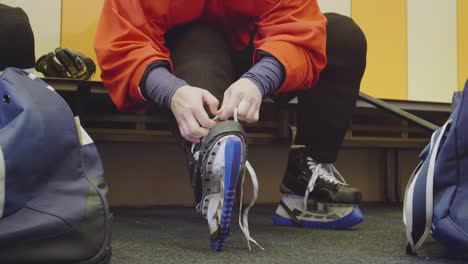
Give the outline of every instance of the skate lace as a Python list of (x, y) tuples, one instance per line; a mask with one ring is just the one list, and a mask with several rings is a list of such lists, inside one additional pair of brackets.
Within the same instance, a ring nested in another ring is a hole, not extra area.
[(200, 152), (199, 150), (195, 151), (195, 148), (198, 143), (193, 143), (191, 147), (191, 151), (194, 159), (197, 161), (199, 160)]
[[(307, 210), (307, 206), (308, 198), (309, 194), (314, 190), (317, 179), (320, 178), (325, 181), (333, 184), (340, 185), (347, 185), (347, 184), (344, 178), (332, 163), (328, 164), (324, 163), (319, 163), (313, 159), (307, 156), (307, 164), (309, 169), (312, 173), (307, 187), (305, 192), (304, 199), (304, 209)], [(339, 176), (340, 180), (335, 177), (335, 174)]]
[[(241, 180), (240, 196), (239, 213), (239, 226), (247, 242), (249, 250), (251, 250), (251, 242), (257, 246), (261, 249), (264, 250), (255, 239), (253, 239), (250, 233), (248, 221), (248, 215), (250, 210), (254, 205), (258, 197), (259, 188), (259, 184), (257, 176), (255, 171), (249, 161), (246, 160), (245, 165), (246, 169), (250, 176), (252, 183), (253, 191), (251, 200), (249, 204), (242, 213), (243, 201), (243, 192), (245, 180), (245, 172), (242, 173)], [(192, 143), (191, 151), (195, 160), (198, 160), (200, 155), (200, 150), (195, 151), (196, 143)], [(238, 109), (236, 108), (233, 115), (234, 122), (238, 122)], [(213, 120), (218, 121), (220, 116), (217, 116)]]

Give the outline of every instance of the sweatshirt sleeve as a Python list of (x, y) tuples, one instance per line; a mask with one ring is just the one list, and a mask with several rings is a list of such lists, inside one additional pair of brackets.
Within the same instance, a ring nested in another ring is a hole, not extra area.
[(284, 80), (285, 73), (284, 68), (279, 61), (270, 55), (264, 55), (250, 70), (241, 76), (241, 77), (249, 79), (254, 82), (260, 91), (262, 97), (268, 96), (272, 94), (275, 90), (279, 88), (281, 84)]
[(102, 71), (101, 77), (112, 99), (119, 110), (126, 111), (137, 111), (145, 109), (150, 103), (143, 95), (140, 86), (140, 82), (146, 70), (150, 64), (156, 61), (166, 62), (172, 72), (172, 63), (169, 56), (169, 51), (164, 45), (164, 34), (166, 30), (162, 27), (151, 27), (149, 26), (142, 8), (140, 1), (114, 0), (105, 0), (103, 8), (97, 29), (94, 45), (98, 62)]
[(273, 7), (262, 15), (260, 17), (256, 24), (258, 31), (254, 43), (255, 49), (254, 58), (254, 62), (261, 60), (258, 51), (267, 52), (277, 59), (284, 66), (285, 72), (285, 78), (281, 86), (275, 93), (283, 93), (311, 88), (317, 82), (320, 73), (326, 65), (326, 19), (320, 10), (316, 0), (280, 0)]
[(142, 92), (146, 98), (148, 98), (158, 105), (162, 107), (171, 110), (171, 101), (173, 96), (178, 89), (183, 86), (188, 84), (183, 80), (177, 77), (170, 72), (167, 67), (161, 66), (151, 67), (150, 65), (150, 69), (146, 75), (142, 80), (140, 87)]

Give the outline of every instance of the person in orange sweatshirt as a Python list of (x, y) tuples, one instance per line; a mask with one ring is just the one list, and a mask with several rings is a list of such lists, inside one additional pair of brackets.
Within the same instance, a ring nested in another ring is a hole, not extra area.
[[(309, 228), (324, 228), (328, 229), (347, 228), (364, 220), (358, 206), (361, 200), (361, 192), (345, 183), (334, 165), (354, 108), (366, 63), (366, 40), (362, 31), (351, 18), (332, 13), (322, 14), (316, 0), (264, 0), (250, 1), (228, 0), (169, 0), (149, 1), (105, 0), (96, 36), (95, 48), (104, 83), (117, 107), (123, 111), (139, 111), (155, 104), (170, 111), (186, 146), (198, 211), (207, 219), (211, 231), (212, 247), (217, 250), (222, 249), (229, 230), (232, 206), (226, 211), (221, 199), (219, 220), (209, 222), (211, 217), (217, 217), (203, 201), (208, 197), (205, 186), (200, 179), (215, 180), (207, 177), (207, 166), (213, 161), (199, 156), (204, 143), (218, 123), (209, 116), (216, 116), (217, 120), (226, 120), (234, 115), (240, 120), (252, 123), (258, 121), (262, 98), (270, 96), (277, 102), (289, 102), (294, 96), (298, 98), (297, 117), (297, 135), (289, 155), (288, 165), (281, 184), (282, 199), (272, 220), (277, 224)], [(244, 234), (252, 242), (248, 229)], [(199, 159), (207, 162), (200, 165)]]

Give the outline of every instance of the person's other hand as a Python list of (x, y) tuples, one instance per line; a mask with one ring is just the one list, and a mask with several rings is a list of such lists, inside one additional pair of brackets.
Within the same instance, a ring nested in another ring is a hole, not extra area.
[(171, 100), (171, 109), (177, 121), (181, 135), (187, 140), (194, 143), (199, 142), (201, 137), (205, 137), (208, 133), (210, 128), (211, 128), (217, 123), (210, 118), (204, 108), (204, 104), (208, 105), (211, 113), (215, 115), (218, 109), (219, 101), (207, 90), (186, 85), (179, 88), (174, 94)]
[(243, 121), (250, 123), (254, 123), (258, 121), (259, 117), (259, 112), (262, 101), (262, 96), (257, 86), (250, 79), (246, 78), (241, 78), (234, 83), (226, 90), (224, 94), (224, 98), (221, 109), (217, 113), (221, 120), (225, 120), (232, 116), (236, 108), (238, 108), (238, 118)]

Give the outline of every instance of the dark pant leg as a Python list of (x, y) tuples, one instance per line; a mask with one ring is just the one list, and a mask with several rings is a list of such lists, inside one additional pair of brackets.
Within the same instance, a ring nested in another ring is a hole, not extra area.
[[(233, 78), (233, 69), (230, 48), (220, 33), (215, 31), (208, 26), (198, 22), (177, 27), (169, 31), (165, 36), (166, 44), (170, 51), (174, 69), (174, 74), (178, 77), (186, 81), (189, 85), (205, 89), (209, 91), (221, 102), (224, 92), (232, 82)], [(191, 155), (191, 143), (187, 141), (181, 136), (177, 122), (172, 113), (169, 113), (169, 129), (181, 145), (189, 160)]]
[(365, 69), (367, 46), (365, 36), (359, 27), (351, 18), (332, 13), (325, 14), (328, 20), (327, 29), (327, 52), (328, 64), (321, 74), (318, 83), (311, 89), (299, 95), (297, 138), (294, 144), (306, 145), (310, 156), (320, 162), (327, 163), (335, 162), (349, 124), (357, 101), (360, 84)]
[(211, 92), (221, 102), (224, 92), (233, 81), (234, 74), (232, 65), (230, 48), (221, 33), (217, 32), (206, 25), (199, 22), (181, 26), (168, 32), (166, 39), (167, 46), (171, 52), (171, 57), (174, 67), (174, 74), (178, 77), (184, 80), (190, 85), (205, 89)]

